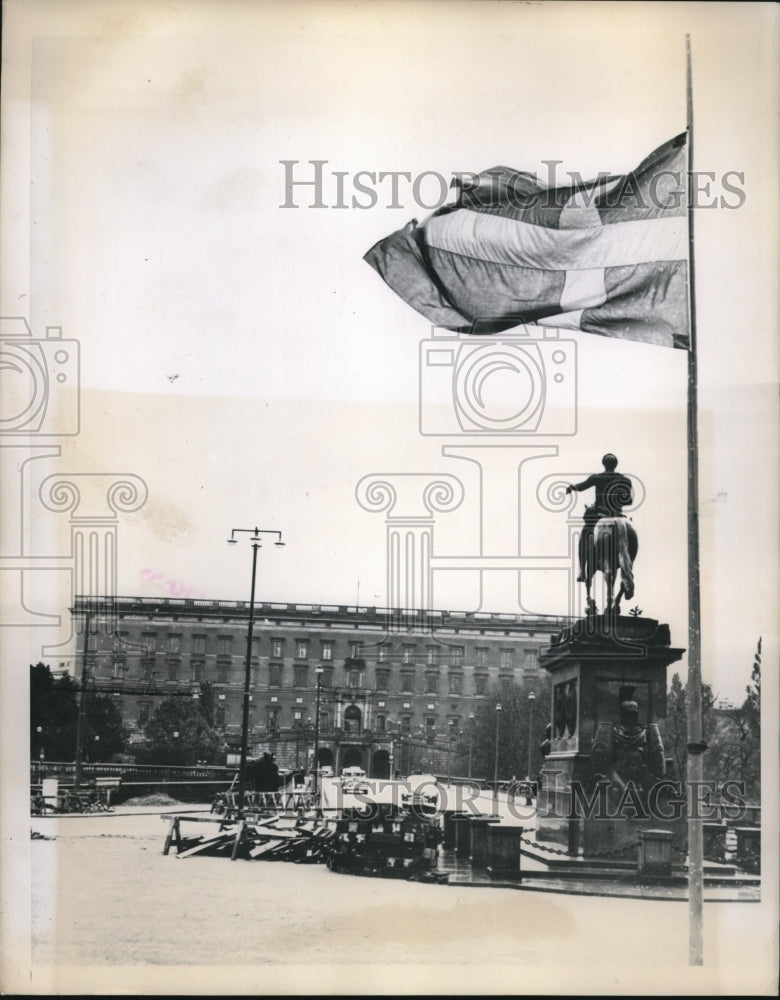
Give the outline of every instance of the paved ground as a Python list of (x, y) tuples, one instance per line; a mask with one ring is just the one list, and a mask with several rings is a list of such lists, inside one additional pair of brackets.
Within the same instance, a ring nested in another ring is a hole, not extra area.
[(32, 818), (31, 829), (52, 839), (32, 840), (33, 988), (36, 992), (121, 991), (208, 993), (382, 992), (475, 993), (579, 992), (605, 994), (744, 993), (771, 995), (777, 985), (766, 964), (776, 948), (774, 915), (767, 904), (734, 903), (705, 905), (705, 968), (692, 971), (687, 965), (688, 909), (686, 903), (557, 895), (539, 892), (420, 884), (336, 875), (322, 866), (200, 858), (183, 859), (160, 855), (166, 828), (158, 807), (77, 818)]

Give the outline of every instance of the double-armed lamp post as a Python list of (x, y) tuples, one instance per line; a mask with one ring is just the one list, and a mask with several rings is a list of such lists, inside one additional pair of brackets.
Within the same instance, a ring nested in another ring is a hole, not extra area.
[(241, 746), (237, 797), (237, 808), (239, 815), (243, 812), (245, 789), (245, 780), (248, 740), (249, 705), (250, 701), (252, 647), (257, 557), (258, 549), (262, 547), (262, 535), (272, 535), (276, 537), (275, 545), (280, 546), (284, 545), (280, 531), (255, 528), (253, 529), (232, 529), (228, 544), (237, 544), (238, 540), (235, 536), (242, 533), (249, 534), (252, 551), (252, 565), (251, 588), (245, 669), (245, 675), (242, 712)]

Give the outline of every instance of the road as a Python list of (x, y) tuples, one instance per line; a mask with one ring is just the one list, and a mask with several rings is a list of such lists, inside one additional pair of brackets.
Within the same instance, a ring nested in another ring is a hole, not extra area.
[(201, 858), (181, 859), (160, 854), (167, 827), (157, 807), (76, 818), (33, 817), (30, 828), (54, 840), (32, 840), (33, 992), (140, 992), (360, 993), (382, 992), (471, 993), (590, 992), (602, 994), (771, 993), (776, 982), (767, 976), (767, 960), (775, 951), (775, 920), (765, 904), (712, 904), (705, 907), (706, 968), (692, 971), (687, 964), (687, 906), (681, 903), (566, 896), (524, 891), (430, 885), (338, 875), (321, 866)]

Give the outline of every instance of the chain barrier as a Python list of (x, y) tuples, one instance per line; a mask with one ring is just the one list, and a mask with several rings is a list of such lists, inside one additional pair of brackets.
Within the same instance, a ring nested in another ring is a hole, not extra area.
[[(595, 858), (613, 856), (635, 849), (639, 846), (639, 840), (618, 847), (601, 851), (593, 851), (588, 854), (588, 858)], [(521, 835), (521, 841), (529, 846), (541, 851), (562, 856), (572, 856), (567, 850), (550, 847)]]

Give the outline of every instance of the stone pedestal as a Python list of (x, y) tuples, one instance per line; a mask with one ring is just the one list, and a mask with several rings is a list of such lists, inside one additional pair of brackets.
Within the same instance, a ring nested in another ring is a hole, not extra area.
[(640, 877), (651, 878), (668, 878), (672, 872), (672, 832), (667, 830), (646, 829), (639, 832), (638, 872)]
[(640, 831), (647, 829), (671, 829), (676, 849), (686, 847), (686, 826), (678, 782), (682, 776), (669, 774), (657, 725), (666, 715), (666, 667), (680, 659), (684, 650), (671, 646), (669, 627), (650, 618), (602, 615), (581, 619), (554, 637), (550, 646), (541, 653), (540, 664), (552, 674), (551, 747), (544, 764), (538, 800), (537, 840), (566, 850), (571, 855), (636, 861)]
[(488, 817), (471, 817), (469, 821), (470, 837), (470, 856), (473, 868), (485, 868), (488, 863), (488, 827), (498, 821)]
[(454, 821), (455, 841), (455, 850), (459, 857), (466, 858), (470, 857), (470, 842), (471, 838), (470, 827), (470, 822), (468, 814), (462, 813), (458, 813)]
[(487, 868), (491, 878), (514, 879), (520, 879), (520, 848), (523, 831), (522, 827), (515, 827), (496, 825), (492, 825), (487, 827)]

